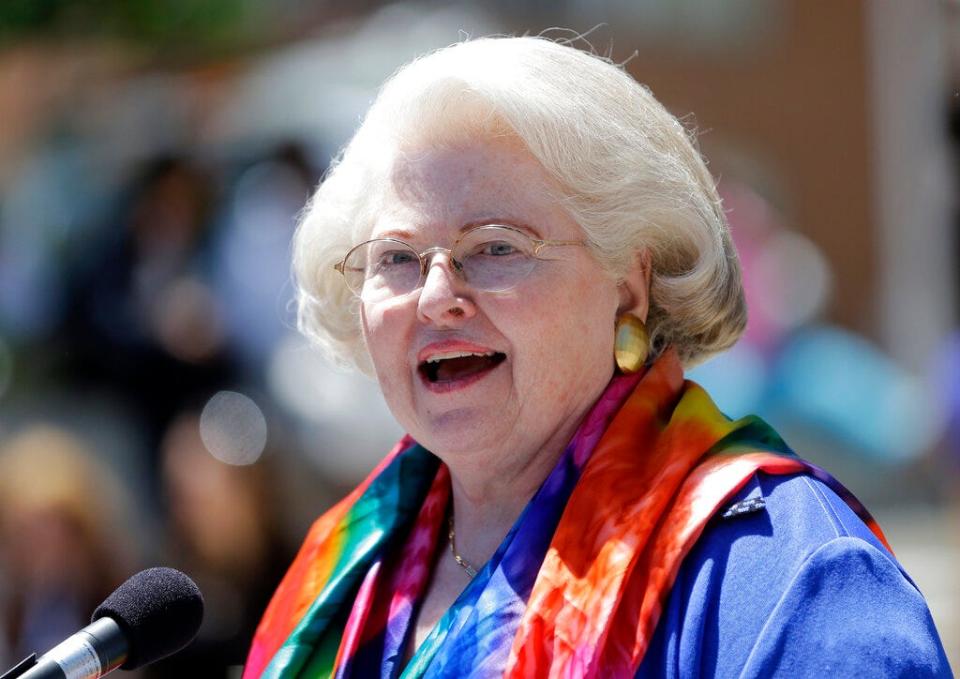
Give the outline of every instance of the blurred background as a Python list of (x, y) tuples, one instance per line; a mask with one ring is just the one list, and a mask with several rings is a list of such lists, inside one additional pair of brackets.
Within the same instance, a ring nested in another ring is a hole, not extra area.
[(720, 186), (744, 266), (751, 317), (746, 337), (732, 350), (692, 371), (732, 417), (755, 411), (773, 423), (800, 454), (828, 468), (872, 508), (930, 605), (953, 664), (960, 662), (960, 313), (960, 214), (956, 192), (960, 157), (960, 4), (955, 0), (815, 0), (549, 0), (386, 4), (369, 0), (166, 0), (4, 0), (0, 5), (0, 669), (47, 647), (84, 625), (96, 604), (133, 571), (155, 563), (183, 568), (196, 578), (209, 603), (200, 638), (175, 660), (157, 665), (150, 676), (236, 676), (259, 615), (311, 521), (362, 477), (400, 434), (371, 381), (330, 368), (295, 332), (288, 267), (289, 242), (298, 211), (386, 77), (409, 58), (468, 36), (546, 32), (620, 61), (696, 133)]

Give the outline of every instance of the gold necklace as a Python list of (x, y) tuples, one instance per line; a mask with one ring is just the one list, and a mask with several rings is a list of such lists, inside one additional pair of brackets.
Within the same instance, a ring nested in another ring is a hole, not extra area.
[(452, 510), (448, 519), (448, 540), (451, 552), (456, 563), (472, 578), (477, 575), (477, 571), (475, 567), (471, 565), (468, 561), (458, 554), (455, 545), (455, 533), (454, 516)]

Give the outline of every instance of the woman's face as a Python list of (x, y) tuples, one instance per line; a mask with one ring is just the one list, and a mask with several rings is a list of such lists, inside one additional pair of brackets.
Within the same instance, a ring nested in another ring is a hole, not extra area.
[[(446, 254), (435, 255), (422, 287), (402, 296), (361, 303), (363, 331), (383, 393), (395, 417), (415, 439), (442, 457), (501, 450), (522, 459), (548, 446), (563, 447), (581, 417), (600, 394), (613, 373), (614, 322), (619, 302), (618, 285), (584, 246), (548, 247), (530, 274), (507, 292), (478, 292), (451, 271)], [(371, 238), (391, 236), (409, 242), (420, 252), (437, 245), (448, 249), (465, 229), (486, 223), (518, 227), (533, 237), (552, 240), (582, 240), (585, 234), (560, 205), (557, 188), (535, 159), (514, 139), (473, 140), (455, 148), (429, 149), (400, 155), (392, 171), (383, 208), (373, 228)], [(460, 353), (486, 355), (447, 360)]]

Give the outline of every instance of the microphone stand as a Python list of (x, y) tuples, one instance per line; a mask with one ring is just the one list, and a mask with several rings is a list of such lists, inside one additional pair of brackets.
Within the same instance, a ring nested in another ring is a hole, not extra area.
[(36, 653), (32, 653), (32, 654), (2, 675), (0, 679), (15, 679), (23, 674), (37, 664), (37, 657)]

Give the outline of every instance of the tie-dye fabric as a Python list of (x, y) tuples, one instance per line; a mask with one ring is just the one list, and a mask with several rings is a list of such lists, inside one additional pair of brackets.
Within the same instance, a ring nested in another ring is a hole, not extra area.
[(450, 492), (449, 473), (436, 457), (408, 437), (403, 439), (362, 485), (316, 522), (263, 617), (243, 677), (632, 677), (640, 664), (680, 565), (713, 514), (758, 470), (771, 474), (809, 473), (829, 484), (884, 541), (874, 521), (856, 499), (825, 472), (797, 458), (769, 426), (753, 416), (732, 422), (722, 415), (699, 385), (684, 380), (677, 356), (669, 350), (642, 376), (617, 376), (582, 423), (558, 463), (519, 517), (498, 549), (433, 629), (405, 668), (399, 667), (418, 604), (426, 590), (436, 551), (447, 546), (443, 529)]

